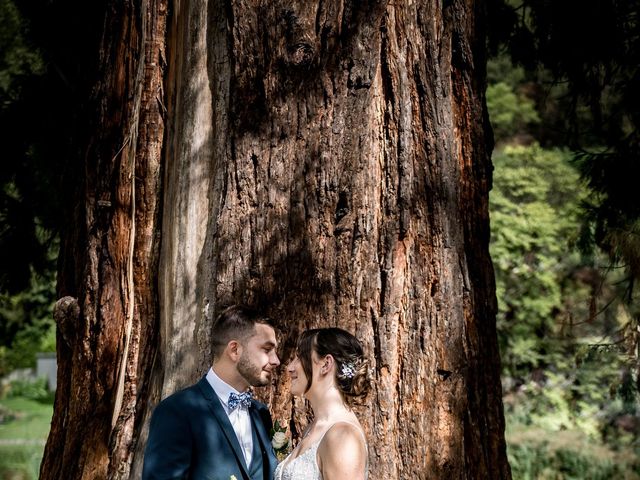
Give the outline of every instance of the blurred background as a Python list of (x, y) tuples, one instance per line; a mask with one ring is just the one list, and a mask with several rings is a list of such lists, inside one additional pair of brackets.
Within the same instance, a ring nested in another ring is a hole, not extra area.
[[(640, 313), (636, 282), (640, 277), (640, 203), (636, 185), (640, 180), (640, 139), (637, 128), (640, 118), (640, 2), (625, 0), (543, 2), (487, 1), (487, 105), (494, 136), (494, 176), (491, 197), (491, 252), (494, 264), (499, 311), (497, 321), (502, 361), (502, 378), (509, 458), (514, 479), (640, 479), (639, 323)], [(55, 327), (52, 315), (55, 292), (57, 251), (65, 219), (62, 207), (75, 177), (72, 159), (79, 157), (73, 139), (87, 75), (82, 62), (82, 25), (68, 15), (74, 3), (57, 0), (0, 0), (0, 124), (3, 134), (3, 158), (0, 169), (0, 479), (36, 479), (51, 418), (55, 385)]]

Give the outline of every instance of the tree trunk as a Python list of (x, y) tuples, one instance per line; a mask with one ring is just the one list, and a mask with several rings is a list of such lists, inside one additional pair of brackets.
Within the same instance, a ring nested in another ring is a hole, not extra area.
[[(165, 35), (166, 0), (149, 0), (108, 14), (101, 56), (102, 76), (96, 95), (99, 105), (95, 133), (87, 148), (84, 214), (68, 244), (83, 247), (76, 257), (76, 290), (63, 292), (79, 300), (77, 318), (60, 302), (60, 378), (53, 425), (42, 468), (42, 478), (139, 478), (149, 416), (159, 399), (196, 380), (211, 363), (210, 338), (212, 321), (224, 305), (240, 302), (265, 308), (280, 328), (282, 361), (289, 360), (299, 332), (309, 327), (338, 325), (362, 338), (372, 362), (374, 389), (368, 402), (356, 408), (369, 436), (371, 478), (508, 479), (495, 322), (495, 291), (489, 253), (488, 193), (491, 179), (490, 140), (484, 98), (484, 39), (482, 6), (469, 1), (250, 1), (188, 0), (172, 3)], [(276, 418), (290, 422), (297, 432), (306, 420), (302, 405), (291, 400), (284, 368), (272, 387), (261, 392)], [(127, 352), (123, 396), (119, 404), (117, 366)], [(78, 322), (76, 337), (64, 342), (65, 317)], [(160, 203), (160, 157), (163, 165), (163, 199)], [(169, 66), (163, 81), (165, 45)]]
[[(102, 18), (103, 35), (98, 58), (98, 81), (89, 102), (94, 114), (90, 120), (91, 138), (86, 141), (82, 162), (83, 170), (70, 224), (62, 243), (58, 291), (63, 298), (56, 303), (54, 313), (58, 326), (57, 344), (58, 380), (53, 418), (40, 473), (40, 479), (78, 479), (129, 478), (129, 472), (145, 406), (148, 399), (150, 372), (158, 338), (156, 281), (160, 232), (160, 193), (164, 121), (162, 103), (167, 0), (149, 0), (137, 5), (126, 2), (110, 2)], [(93, 60), (85, 59), (86, 66)]]

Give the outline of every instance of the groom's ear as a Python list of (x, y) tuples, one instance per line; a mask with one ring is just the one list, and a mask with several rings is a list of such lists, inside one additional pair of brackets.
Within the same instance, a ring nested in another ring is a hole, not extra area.
[(226, 352), (233, 361), (238, 361), (241, 355), (242, 351), (242, 345), (236, 340), (231, 340), (227, 345)]

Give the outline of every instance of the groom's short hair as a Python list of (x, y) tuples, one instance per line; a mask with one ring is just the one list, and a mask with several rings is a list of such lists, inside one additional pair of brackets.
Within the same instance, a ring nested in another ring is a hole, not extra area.
[(243, 343), (255, 333), (255, 324), (265, 324), (273, 327), (272, 321), (265, 315), (257, 310), (241, 305), (233, 305), (226, 308), (221, 312), (213, 326), (212, 335), (212, 353), (214, 359), (219, 358), (230, 341), (235, 340)]

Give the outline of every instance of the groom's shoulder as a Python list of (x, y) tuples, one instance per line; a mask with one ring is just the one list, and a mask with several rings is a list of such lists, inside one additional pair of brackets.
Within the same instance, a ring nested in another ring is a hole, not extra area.
[(158, 405), (159, 408), (168, 408), (184, 406), (198, 401), (202, 398), (202, 394), (198, 385), (198, 383), (186, 387), (171, 394), (162, 400)]

